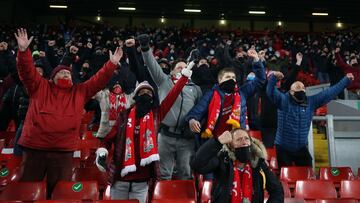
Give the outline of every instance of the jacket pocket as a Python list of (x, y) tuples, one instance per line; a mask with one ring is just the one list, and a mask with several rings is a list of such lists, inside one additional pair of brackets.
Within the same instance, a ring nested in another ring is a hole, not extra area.
[(73, 133), (76, 131), (77, 127), (76, 117), (75, 112), (74, 110), (66, 110), (62, 109), (60, 110), (64, 112), (60, 112), (44, 108), (39, 110), (39, 119), (34, 120), (34, 126), (35, 126), (44, 133), (62, 134), (67, 133)]

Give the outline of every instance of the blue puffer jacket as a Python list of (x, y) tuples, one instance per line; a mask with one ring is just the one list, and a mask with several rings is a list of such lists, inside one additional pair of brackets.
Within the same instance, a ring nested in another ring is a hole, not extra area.
[(299, 105), (294, 101), (289, 93), (282, 93), (275, 88), (277, 80), (273, 74), (268, 82), (267, 89), (267, 94), (271, 101), (277, 106), (278, 110), (278, 118), (277, 131), (275, 140), (275, 144), (280, 146), (286, 150), (294, 152), (302, 148), (307, 146), (308, 142), (308, 135), (310, 126), (314, 112), (317, 108), (322, 106), (330, 101), (335, 98), (338, 94), (342, 92), (346, 86), (347, 86), (352, 82), (346, 77), (345, 77), (335, 85), (315, 95), (307, 97), (307, 105)]
[[(239, 88), (239, 92), (241, 97), (241, 109), (240, 124), (241, 128), (246, 128), (246, 110), (247, 112), (246, 102), (247, 98), (253, 95), (257, 89), (259, 89), (263, 87), (265, 83), (266, 79), (264, 67), (261, 62), (257, 62), (253, 64), (253, 70), (256, 76), (254, 80), (250, 81), (243, 85)], [(208, 111), (208, 107), (213, 95), (214, 90), (218, 90), (221, 98), (221, 110), (222, 112), (223, 106), (224, 92), (221, 91), (218, 84), (215, 84), (211, 91), (207, 91), (203, 96), (197, 105), (192, 108), (185, 118), (185, 121), (188, 122), (192, 119), (199, 121), (207, 117)], [(218, 123), (220, 120), (220, 116), (217, 121)], [(220, 115), (223, 113), (220, 111)], [(216, 129), (216, 124), (215, 127)]]

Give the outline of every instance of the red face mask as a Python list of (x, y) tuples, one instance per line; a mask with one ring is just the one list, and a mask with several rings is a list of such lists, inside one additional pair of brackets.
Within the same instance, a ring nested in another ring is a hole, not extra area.
[(116, 86), (115, 89), (114, 87), (112, 91), (113, 93), (118, 95), (122, 93), (122, 90), (120, 86)]
[(59, 87), (64, 89), (72, 87), (72, 85), (73, 85), (71, 80), (67, 79), (58, 79), (57, 82), (56, 86), (57, 85)]

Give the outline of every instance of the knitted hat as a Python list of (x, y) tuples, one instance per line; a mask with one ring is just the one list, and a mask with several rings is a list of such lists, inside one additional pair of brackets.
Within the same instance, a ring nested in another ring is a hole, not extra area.
[(72, 69), (68, 66), (63, 65), (59, 65), (54, 69), (52, 70), (50, 79), (53, 79), (58, 72), (65, 69), (66, 70), (70, 71), (71, 73)]
[(134, 92), (135, 92), (135, 97), (141, 89), (148, 89), (152, 91), (153, 95), (155, 95), (155, 93), (153, 87), (146, 81), (142, 81), (144, 82), (139, 83), (136, 88)]

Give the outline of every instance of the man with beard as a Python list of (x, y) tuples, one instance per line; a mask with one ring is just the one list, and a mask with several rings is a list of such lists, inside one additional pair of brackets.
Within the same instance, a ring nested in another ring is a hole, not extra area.
[(96, 164), (100, 171), (106, 172), (106, 158), (108, 154), (108, 149), (111, 149), (112, 143), (114, 143), (114, 155), (108, 171), (109, 175), (109, 181), (111, 185), (111, 199), (120, 199), (124, 200), (131, 199), (138, 199), (141, 203), (145, 203), (148, 195), (149, 181), (153, 181), (158, 179), (158, 165), (159, 157), (157, 139), (159, 125), (169, 111), (184, 87), (187, 83), (192, 73), (191, 69), (194, 64), (192, 61), (187, 67), (181, 71), (182, 76), (173, 87), (162, 101), (159, 107), (154, 104), (154, 88), (146, 81), (140, 83), (135, 90), (134, 95), (135, 104), (127, 110), (121, 112), (116, 122), (117, 129), (117, 133), (109, 133), (102, 141), (102, 147), (97, 150)]
[[(160, 165), (161, 179), (170, 180), (172, 177), (175, 164), (175, 159), (179, 179), (192, 179), (191, 169), (189, 165), (190, 158), (194, 153), (195, 144), (194, 139), (194, 135), (188, 129), (184, 119), (186, 115), (197, 102), (200, 98), (202, 94), (200, 88), (191, 81), (188, 82), (174, 104), (162, 122), (159, 138), (159, 145)], [(152, 77), (158, 88), (159, 99), (162, 101), (180, 78), (182, 69), (186, 68), (186, 63), (180, 60), (173, 63), (170, 75), (166, 75), (154, 57), (149, 45), (150, 39), (148, 35), (144, 34), (137, 37), (140, 43), (140, 44), (144, 61)]]
[(299, 81), (294, 82), (290, 87), (290, 91), (286, 93), (282, 93), (275, 87), (278, 80), (281, 80), (285, 76), (280, 72), (274, 72), (270, 77), (267, 86), (267, 94), (269, 98), (278, 108), (278, 115), (277, 130), (275, 140), (277, 159), (279, 167), (280, 168), (284, 166), (290, 166), (294, 164), (297, 166), (312, 166), (312, 158), (307, 147), (308, 143), (308, 135), (310, 126), (314, 112), (316, 109), (324, 105), (333, 99), (347, 87), (354, 79), (353, 73), (348, 73), (344, 78), (335, 85), (313, 96), (306, 96), (305, 87), (303, 83)]
[[(200, 137), (205, 138), (217, 137), (227, 130), (230, 130), (234, 128), (246, 128), (245, 119), (246, 121), (246, 100), (250, 97), (265, 84), (266, 77), (264, 67), (256, 51), (252, 49), (248, 51), (249, 58), (250, 56), (253, 60), (253, 69), (255, 74), (255, 78), (252, 81), (248, 82), (242, 86), (238, 86), (234, 70), (230, 68), (225, 68), (220, 71), (218, 75), (218, 84), (215, 85), (212, 90), (207, 92), (196, 106), (192, 108), (188, 115), (186, 116), (186, 120), (189, 124), (190, 129), (194, 132), (198, 133), (202, 132)], [(203, 129), (200, 123), (201, 120), (207, 116), (207, 121)]]
[(340, 48), (336, 48), (335, 53), (336, 61), (336, 65), (340, 67), (343, 70), (345, 74), (350, 73), (352, 73), (353, 74), (355, 79), (347, 89), (354, 93), (355, 94), (355, 99), (359, 99), (360, 97), (360, 65), (359, 65), (356, 57), (354, 57), (350, 58), (349, 64), (346, 64), (343, 60), (339, 52), (340, 52)]
[(73, 84), (70, 67), (63, 65), (57, 66), (52, 72), (50, 81), (42, 78), (35, 68), (31, 57), (31, 53), (28, 47), (34, 37), (28, 38), (26, 30), (21, 28), (17, 30), (15, 37), (17, 41), (19, 50), (17, 68), (20, 79), (26, 89), (30, 99), (28, 110), (24, 123), (22, 134), (18, 144), (22, 146), (24, 150), (22, 167), (23, 174), (20, 181), (42, 181), (46, 175), (47, 187), (47, 195), (50, 196), (57, 182), (62, 180), (67, 181), (71, 181), (73, 152), (77, 149), (79, 138), (80, 125), (85, 103), (100, 90), (104, 88), (110, 79), (122, 56), (122, 52), (121, 48), (117, 48), (113, 55), (111, 50), (109, 54), (110, 59), (97, 74), (84, 83), (77, 84)]

